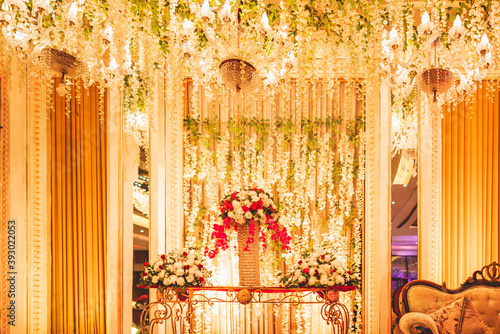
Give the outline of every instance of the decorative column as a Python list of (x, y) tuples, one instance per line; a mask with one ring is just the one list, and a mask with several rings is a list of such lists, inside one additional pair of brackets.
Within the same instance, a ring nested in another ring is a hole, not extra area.
[(391, 233), (390, 196), (391, 182), (390, 165), (391, 161), (390, 146), (390, 131), (391, 107), (390, 88), (384, 83), (379, 89), (375, 82), (369, 80), (366, 98), (368, 102), (366, 118), (366, 174), (365, 197), (365, 220), (363, 244), (364, 261), (363, 263), (364, 333), (391, 333)]
[(426, 95), (422, 94), (420, 98), (418, 137), (418, 250), (418, 278), (428, 280), (440, 284), (442, 279), (441, 266), (440, 240), (441, 216), (441, 124), (440, 112), (437, 105), (429, 100)]
[(45, 90), (39, 75), (33, 70), (28, 68), (29, 75), (27, 84), (29, 90), (28, 97), (28, 139), (27, 182), (28, 207), (27, 224), (27, 241), (26, 245), (27, 255), (27, 271), (28, 277), (27, 286), (28, 316), (28, 333), (50, 333), (50, 327), (49, 312), (50, 308), (51, 246), (51, 241), (49, 210), (50, 202), (49, 175), (50, 163), (49, 159), (48, 138), (50, 131), (48, 126), (45, 97)]

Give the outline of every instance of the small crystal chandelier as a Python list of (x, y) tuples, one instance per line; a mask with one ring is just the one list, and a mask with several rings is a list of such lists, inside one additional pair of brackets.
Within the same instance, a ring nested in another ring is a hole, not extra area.
[(391, 86), (393, 93), (404, 99), (410, 95), (416, 85), (423, 92), (429, 96), (433, 102), (440, 106), (457, 100), (459, 96), (472, 92), (476, 89), (476, 83), (485, 78), (488, 71), (493, 63), (490, 43), (485, 33), (476, 46), (477, 55), (467, 55), (466, 51), (471, 46), (463, 39), (466, 31), (462, 23), (459, 14), (455, 19), (452, 27), (446, 32), (440, 31), (439, 25), (431, 21), (429, 14), (425, 12), (418, 27), (418, 35), (417, 42), (421, 40), (422, 44), (417, 48), (401, 40), (395, 27), (390, 31), (389, 37), (383, 41), (383, 61), (381, 65), (384, 73), (385, 81)]
[[(89, 22), (89, 18), (85, 16), (82, 2), (74, 1), (68, 4), (49, 0), (33, 0), (31, 4), (28, 0), (5, 0), (0, 10), (0, 20), (1, 32), (8, 45), (18, 56), (22, 62), (34, 64), (40, 68), (51, 70), (46, 73), (47, 77), (57, 76), (63, 77), (57, 91), (61, 95), (65, 95), (65, 80), (69, 78), (83, 78), (87, 86), (97, 81), (105, 88), (121, 81), (123, 77), (130, 71), (131, 62), (130, 53), (117, 45), (112, 25), (103, 18), (95, 18), (96, 22)], [(82, 24), (92, 26), (91, 39), (87, 39)], [(119, 56), (124, 58), (121, 62), (116, 61)]]

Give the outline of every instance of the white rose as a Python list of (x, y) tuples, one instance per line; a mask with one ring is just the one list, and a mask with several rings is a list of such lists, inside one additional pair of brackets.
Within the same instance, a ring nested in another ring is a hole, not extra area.
[(301, 267), (301, 269), (304, 269), (308, 267), (308, 264), (304, 262), (302, 262)]
[(334, 281), (331, 279), (329, 279), (327, 285), (329, 286), (333, 286), (334, 285)]
[(243, 215), (244, 213), (243, 209), (241, 207), (236, 210), (236, 215)]
[(265, 218), (265, 214), (263, 210), (261, 209), (259, 209), (258, 212), (259, 216), (263, 218), (264, 216)]
[(153, 276), (152, 281), (153, 285), (154, 284), (158, 283), (159, 279), (159, 277), (157, 276)]
[(335, 279), (335, 280), (338, 284), (343, 285), (345, 283), (345, 279), (342, 276), (338, 275)]
[(176, 274), (178, 276), (183, 276), (184, 274), (184, 270), (182, 269), (177, 269)]
[(343, 266), (342, 262), (341, 261), (337, 259), (338, 260), (334, 260), (332, 263), (332, 267), (333, 266), (337, 268), (339, 268)]
[(171, 285), (170, 284), (170, 280), (167, 276), (167, 278), (164, 278), (163, 283), (165, 286)]
[(192, 283), (194, 281), (194, 277), (193, 275), (189, 275), (186, 279), (186, 280), (188, 283)]
[(170, 264), (174, 263), (174, 260), (172, 258), (168, 258), (167, 261), (168, 264)]
[(233, 218), (236, 216), (234, 214), (231, 210), (228, 214), (228, 217)]
[(178, 278), (176, 275), (172, 275), (174, 276), (170, 276), (170, 280), (171, 284), (175, 284)]
[(252, 198), (252, 202), (254, 202), (254, 203), (259, 201), (261, 199), (257, 196), (253, 196)]
[(174, 265), (174, 269), (175, 267), (177, 269), (182, 267), (183, 266), (182, 262), (178, 262), (174, 263), (173, 267)]
[(238, 201), (232, 201), (233, 208), (240, 208), (241, 206), (240, 202)]
[(313, 286), (318, 282), (317, 278), (314, 276), (312, 276), (309, 278), (308, 285)]
[(322, 275), (320, 279), (320, 283), (322, 286), (326, 286), (328, 283), (328, 279), (326, 275)]
[(254, 218), (253, 217), (252, 213), (249, 211), (248, 210), (245, 214), (245, 218), (250, 219)]
[(159, 267), (163, 264), (161, 262), (157, 262), (154, 266), (154, 270), (158, 272), (160, 269)]
[(320, 255), (324, 255), (325, 253), (325, 249), (323, 248), (318, 248), (320, 249), (316, 252)]
[(191, 260), (195, 260), (196, 259), (196, 255), (194, 254), (189, 254), (187, 258)]
[(186, 265), (193, 266), (195, 262), (193, 261), (195, 260), (189, 259), (186, 263), (188, 264)]
[(257, 196), (257, 193), (254, 191), (250, 191), (249, 194), (252, 198), (253, 197)]
[(165, 270), (163, 270), (159, 273), (158, 277), (161, 279), (164, 279), (166, 273)]
[(196, 272), (196, 268), (193, 266), (194, 267), (190, 267), (189, 271), (188, 271), (190, 275), (194, 274)]
[(201, 271), (199, 270), (198, 269), (195, 273), (196, 276), (198, 277), (202, 277), (203, 275)]
[(182, 286), (186, 284), (184, 283), (186, 283), (184, 278), (183, 277), (179, 277), (176, 282), (178, 286)]
[(325, 255), (325, 257), (324, 261), (328, 263), (329, 262), (331, 261), (331, 256), (329, 255)]
[(306, 277), (302, 275), (298, 278), (298, 279), (300, 283), (302, 283), (306, 281)]

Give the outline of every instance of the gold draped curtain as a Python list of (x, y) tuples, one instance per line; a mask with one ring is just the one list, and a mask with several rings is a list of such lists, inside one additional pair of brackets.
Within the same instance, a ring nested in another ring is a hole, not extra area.
[[(99, 90), (94, 86), (87, 91), (81, 88), (81, 103), (77, 102), (74, 85), (72, 87), (71, 100), (59, 97), (54, 91), (54, 110), (51, 114), (51, 144), (52, 166), (51, 170), (52, 220), (52, 333), (106, 333), (105, 285), (106, 277), (106, 122), (100, 122), (99, 111)], [(71, 112), (69, 118), (65, 114), (68, 101)]]
[(443, 279), (449, 287), (455, 288), (464, 282), (473, 272), (494, 261), (499, 261), (499, 132), (500, 128), (499, 117), (499, 83), (485, 81), (478, 88), (477, 92), (470, 98), (444, 110), (442, 151), (443, 157), (442, 184), (443, 188), (443, 227), (442, 231)]

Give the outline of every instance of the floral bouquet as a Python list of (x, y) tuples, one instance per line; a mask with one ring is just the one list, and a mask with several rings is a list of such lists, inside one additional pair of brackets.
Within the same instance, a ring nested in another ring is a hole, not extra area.
[(290, 249), (289, 244), (291, 239), (285, 227), (281, 227), (277, 222), (277, 210), (273, 201), (272, 197), (261, 189), (254, 188), (252, 189), (247, 189), (227, 195), (220, 203), (220, 207), (222, 224), (213, 224), (213, 232), (210, 238), (215, 239), (215, 248), (209, 251), (207, 247), (205, 251), (210, 258), (214, 258), (218, 253), (220, 249), (225, 250), (229, 248), (227, 230), (233, 230), (238, 231), (238, 225), (243, 226), (248, 225), (249, 229), (249, 235), (246, 241), (245, 251), (249, 250), (249, 245), (254, 243), (256, 239), (261, 241), (264, 250), (267, 249), (269, 239), (277, 246), (278, 250), (285, 251)]
[(205, 267), (201, 258), (193, 251), (186, 249), (172, 251), (165, 255), (160, 255), (155, 259), (144, 263), (144, 271), (140, 276), (139, 286), (145, 288), (157, 288), (162, 289), (169, 287), (180, 289), (191, 286), (201, 286), (205, 284), (207, 279), (211, 274)]
[(291, 268), (287, 274), (281, 275), (280, 283), (286, 287), (327, 287), (347, 285), (358, 285), (357, 276), (352, 273), (343, 262), (337, 259), (328, 249), (322, 247), (309, 255), (305, 254), (302, 259), (299, 260), (296, 265)]

